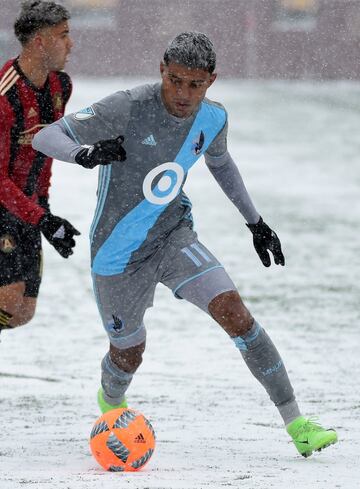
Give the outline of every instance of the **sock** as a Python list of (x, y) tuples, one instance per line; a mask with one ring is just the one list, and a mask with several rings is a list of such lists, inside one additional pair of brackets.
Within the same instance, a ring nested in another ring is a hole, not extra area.
[(0, 309), (0, 330), (11, 328), (11, 326), (9, 326), (9, 323), (13, 316), (9, 313), (5, 311), (2, 309)]
[(126, 391), (133, 377), (133, 374), (125, 372), (115, 365), (112, 361), (108, 352), (103, 359), (101, 364), (102, 372), (101, 382), (103, 390), (103, 398), (108, 404), (117, 405), (121, 403), (124, 399)]
[(240, 351), (248, 367), (257, 380), (263, 385), (279, 412), (283, 419), (285, 424), (288, 424), (296, 418), (301, 415), (296, 401), (292, 387), (282, 360), (276, 348), (263, 328), (255, 321), (252, 328), (243, 336), (232, 338), (236, 346)]

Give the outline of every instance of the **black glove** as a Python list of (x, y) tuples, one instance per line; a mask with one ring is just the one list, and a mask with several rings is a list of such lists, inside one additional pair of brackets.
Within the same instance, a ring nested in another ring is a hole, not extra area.
[(80, 232), (75, 228), (66, 220), (60, 217), (52, 215), (51, 213), (45, 213), (39, 223), (39, 228), (49, 242), (59, 253), (62, 257), (67, 258), (74, 253), (72, 249), (75, 245), (74, 235), (80, 235)]
[(86, 168), (91, 169), (98, 165), (106, 165), (111, 163), (114, 161), (124, 161), (126, 158), (126, 152), (122, 145), (124, 137), (120, 135), (117, 139), (100, 140), (88, 148), (83, 148), (76, 154), (75, 159), (76, 163)]
[(275, 232), (270, 229), (268, 225), (264, 222), (261, 216), (257, 224), (246, 224), (248, 228), (249, 228), (253, 235), (253, 242), (255, 249), (259, 256), (264, 266), (269, 267), (271, 264), (270, 256), (267, 250), (270, 250), (272, 253), (274, 258), (275, 264), (285, 265), (285, 259), (281, 249), (281, 244), (279, 239)]

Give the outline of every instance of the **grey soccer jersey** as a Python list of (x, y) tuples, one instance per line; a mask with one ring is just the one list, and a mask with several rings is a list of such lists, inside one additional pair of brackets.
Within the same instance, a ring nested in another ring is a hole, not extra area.
[(177, 227), (191, 223), (191, 204), (182, 189), (188, 172), (201, 155), (207, 152), (213, 156), (226, 153), (227, 113), (221, 105), (204, 99), (196, 113), (187, 119), (179, 119), (170, 115), (164, 106), (161, 97), (161, 84), (141, 86), (128, 91), (118, 92), (79, 112), (65, 117), (61, 122), (72, 139), (80, 144), (92, 144), (99, 140), (124, 136), (127, 158), (125, 162), (116, 162), (100, 168), (97, 206), (91, 230), (93, 272), (100, 275), (114, 275), (123, 272), (128, 265), (152, 255), (163, 238)]

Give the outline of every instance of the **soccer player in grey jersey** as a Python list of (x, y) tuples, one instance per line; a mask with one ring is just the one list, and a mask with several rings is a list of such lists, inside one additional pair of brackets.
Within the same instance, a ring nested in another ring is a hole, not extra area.
[(225, 193), (243, 215), (252, 234), (255, 248), (265, 266), (270, 266), (270, 251), (276, 264), (285, 265), (278, 236), (265, 223), (253, 205), (238, 170), (227, 149), (227, 114), (222, 106), (205, 98), (206, 92), (215, 80), (215, 53), (211, 41), (202, 33), (185, 32), (179, 35), (168, 46), (160, 66), (162, 82), (115, 93), (85, 109), (64, 118), (39, 132), (33, 140), (34, 148), (57, 159), (77, 163), (89, 169), (100, 164), (97, 206), (90, 234), (93, 283), (99, 310), (110, 341), (110, 348), (102, 362), (102, 385), (97, 396), (102, 412), (126, 405), (125, 392), (142, 360), (146, 335), (143, 319), (146, 309), (151, 306), (156, 285), (160, 282), (171, 288), (176, 297), (188, 300), (212, 316), (228, 334), (241, 353), (250, 370), (265, 388), (280, 414), (299, 452), (305, 457), (337, 441), (336, 431), (324, 429), (301, 415), (282, 359), (265, 331), (246, 308), (232, 280), (216, 258), (199, 240), (193, 228), (190, 200), (183, 191), (184, 182), (192, 166), (203, 154), (207, 166)]

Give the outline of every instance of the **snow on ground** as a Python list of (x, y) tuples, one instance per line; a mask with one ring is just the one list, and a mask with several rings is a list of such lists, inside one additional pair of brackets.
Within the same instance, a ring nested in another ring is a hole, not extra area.
[[(359, 313), (359, 152), (360, 85), (348, 83), (298, 83), (218, 81), (208, 94), (226, 105), (230, 118), (229, 148), (240, 168), (251, 195), (264, 219), (279, 233), (287, 260), (285, 268), (263, 268), (252, 247), (251, 237), (241, 217), (223, 195), (201, 161), (189, 177), (186, 189), (193, 202), (196, 227), (203, 242), (212, 249), (229, 271), (252, 312), (271, 335), (282, 354), (305, 415), (319, 415), (322, 424), (338, 429), (340, 443), (307, 460), (297, 455), (284, 430), (280, 418), (261, 387), (250, 375), (237, 350), (212, 320), (191, 305), (174, 299), (166, 288), (159, 286), (154, 307), (147, 314), (148, 344), (145, 359), (127, 394), (131, 405), (149, 417), (157, 433), (157, 449), (144, 471), (132, 474), (104, 473), (89, 453), (88, 436), (99, 413), (95, 400), (100, 378), (100, 361), (108, 346), (96, 309), (89, 272), (88, 232), (95, 205), (96, 172), (61, 163), (55, 163), (52, 196), (52, 212), (69, 218), (82, 232), (75, 255), (66, 261), (45, 244), (45, 272), (36, 317), (31, 324), (2, 336), (0, 363), (1, 390), (0, 489), (31, 488), (79, 489), (124, 487), (138, 489), (201, 489), (225, 487), (253, 489), (360, 488)], [(76, 80), (69, 111), (78, 109), (115, 90), (135, 85), (135, 80)]]

